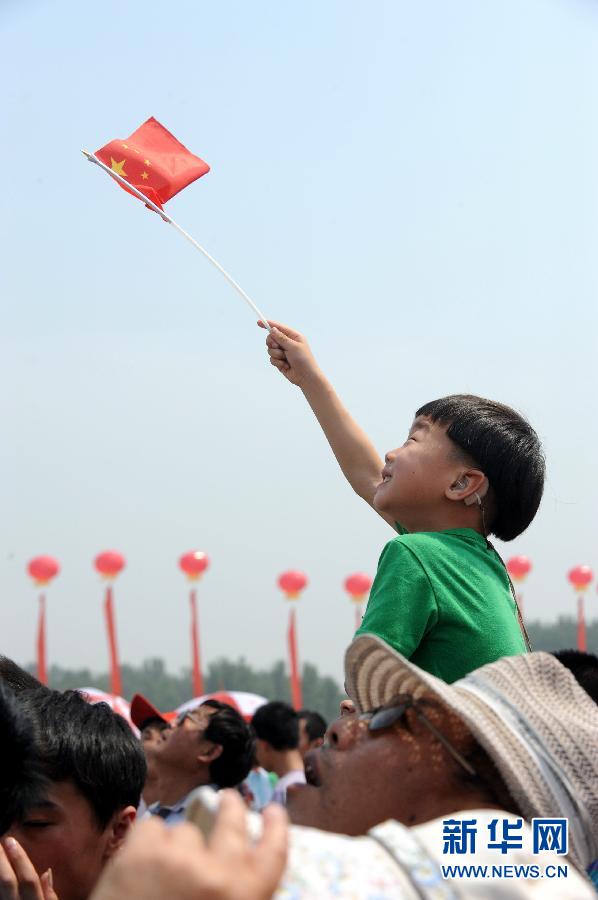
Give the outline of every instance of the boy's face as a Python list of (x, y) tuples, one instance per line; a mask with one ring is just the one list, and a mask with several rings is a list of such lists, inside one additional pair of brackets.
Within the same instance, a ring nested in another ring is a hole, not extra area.
[(426, 417), (418, 417), (414, 421), (403, 447), (387, 452), (381, 481), (374, 496), (374, 506), (380, 513), (390, 516), (410, 530), (434, 530), (434, 514), (443, 508), (446, 502), (445, 492), (459, 477), (464, 465), (455, 450), (455, 446), (446, 433), (448, 426), (433, 422)]
[[(90, 804), (71, 781), (50, 783), (45, 801), (38, 806), (30, 808), (20, 823), (14, 823), (7, 833), (19, 841), (39, 875), (52, 867), (54, 886), (60, 900), (85, 900), (96, 882), (107, 859), (115, 851), (114, 822), (102, 830), (98, 824)], [(134, 818), (134, 807), (128, 807), (123, 812), (122, 839)]]

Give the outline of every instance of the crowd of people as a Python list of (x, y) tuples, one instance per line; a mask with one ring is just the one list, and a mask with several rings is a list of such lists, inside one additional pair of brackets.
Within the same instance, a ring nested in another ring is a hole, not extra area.
[(363, 621), (345, 655), (345, 699), (336, 720), (328, 725), (316, 710), (296, 710), (275, 698), (257, 709), (249, 722), (234, 705), (211, 696), (178, 716), (158, 709), (148, 697), (134, 696), (130, 714), (139, 736), (103, 703), (93, 704), (76, 691), (52, 691), (4, 656), (0, 661), (0, 715), (5, 763), (0, 772), (0, 900), (95, 900), (319, 898), (593, 897), (598, 879), (598, 657), (576, 651), (532, 652), (507, 571), (489, 539), (492, 534), (508, 541), (525, 531), (539, 508), (544, 482), (544, 457), (536, 432), (522, 416), (505, 405), (470, 395), (456, 395), (426, 404), (417, 411), (404, 444), (381, 459), (369, 439), (350, 416), (316, 362), (303, 335), (274, 322), (266, 340), (271, 363), (305, 395), (351, 487), (396, 531), (382, 552)]

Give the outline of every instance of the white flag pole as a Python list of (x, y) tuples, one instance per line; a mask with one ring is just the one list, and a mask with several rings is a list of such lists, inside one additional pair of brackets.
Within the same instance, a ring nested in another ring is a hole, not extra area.
[(171, 225), (197, 249), (218, 269), (225, 278), (242, 297), (256, 314), (269, 333), (271, 329), (266, 319), (255, 304), (240, 286), (212, 256), (190, 235), (183, 229), (169, 216), (140, 191), (120, 175), (105, 164), (97, 156), (85, 150), (81, 150), (87, 159), (101, 168), (155, 212), (166, 222)]

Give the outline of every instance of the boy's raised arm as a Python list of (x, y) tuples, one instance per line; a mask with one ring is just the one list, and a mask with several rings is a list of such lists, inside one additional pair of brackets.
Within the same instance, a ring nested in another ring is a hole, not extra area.
[[(288, 381), (300, 388), (319, 422), (343, 473), (356, 493), (372, 506), (376, 487), (380, 482), (383, 462), (369, 438), (344, 407), (334, 389), (318, 365), (304, 336), (298, 332), (280, 323), (268, 320), (272, 329), (266, 340), (270, 361)], [(394, 527), (392, 520), (383, 515), (386, 521)]]

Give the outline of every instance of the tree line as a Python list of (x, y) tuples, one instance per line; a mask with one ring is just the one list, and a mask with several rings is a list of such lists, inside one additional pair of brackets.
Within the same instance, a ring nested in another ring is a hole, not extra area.
[[(255, 668), (243, 658), (233, 661), (222, 658), (211, 663), (204, 674), (204, 687), (206, 692), (240, 690), (255, 693), (270, 699), (277, 699), (290, 702), (290, 688), (288, 675), (284, 661), (275, 662), (270, 668)], [(151, 658), (136, 666), (122, 664), (123, 693), (128, 700), (136, 692), (141, 693), (163, 711), (171, 710), (192, 697), (190, 668), (184, 668), (177, 674), (168, 672), (162, 659)], [(317, 666), (307, 663), (303, 667), (303, 707), (319, 711), (329, 722), (337, 717), (340, 699), (345, 695), (340, 686), (333, 678), (319, 674)], [(554, 623), (533, 621), (526, 623), (533, 650), (550, 650), (576, 648), (577, 624), (573, 617), (562, 616)], [(85, 668), (72, 670), (53, 665), (49, 669), (50, 686), (60, 690), (82, 687), (95, 687), (105, 691), (109, 690), (109, 677), (107, 673), (97, 673)], [(587, 644), (589, 652), (598, 653), (598, 619), (587, 624)]]

